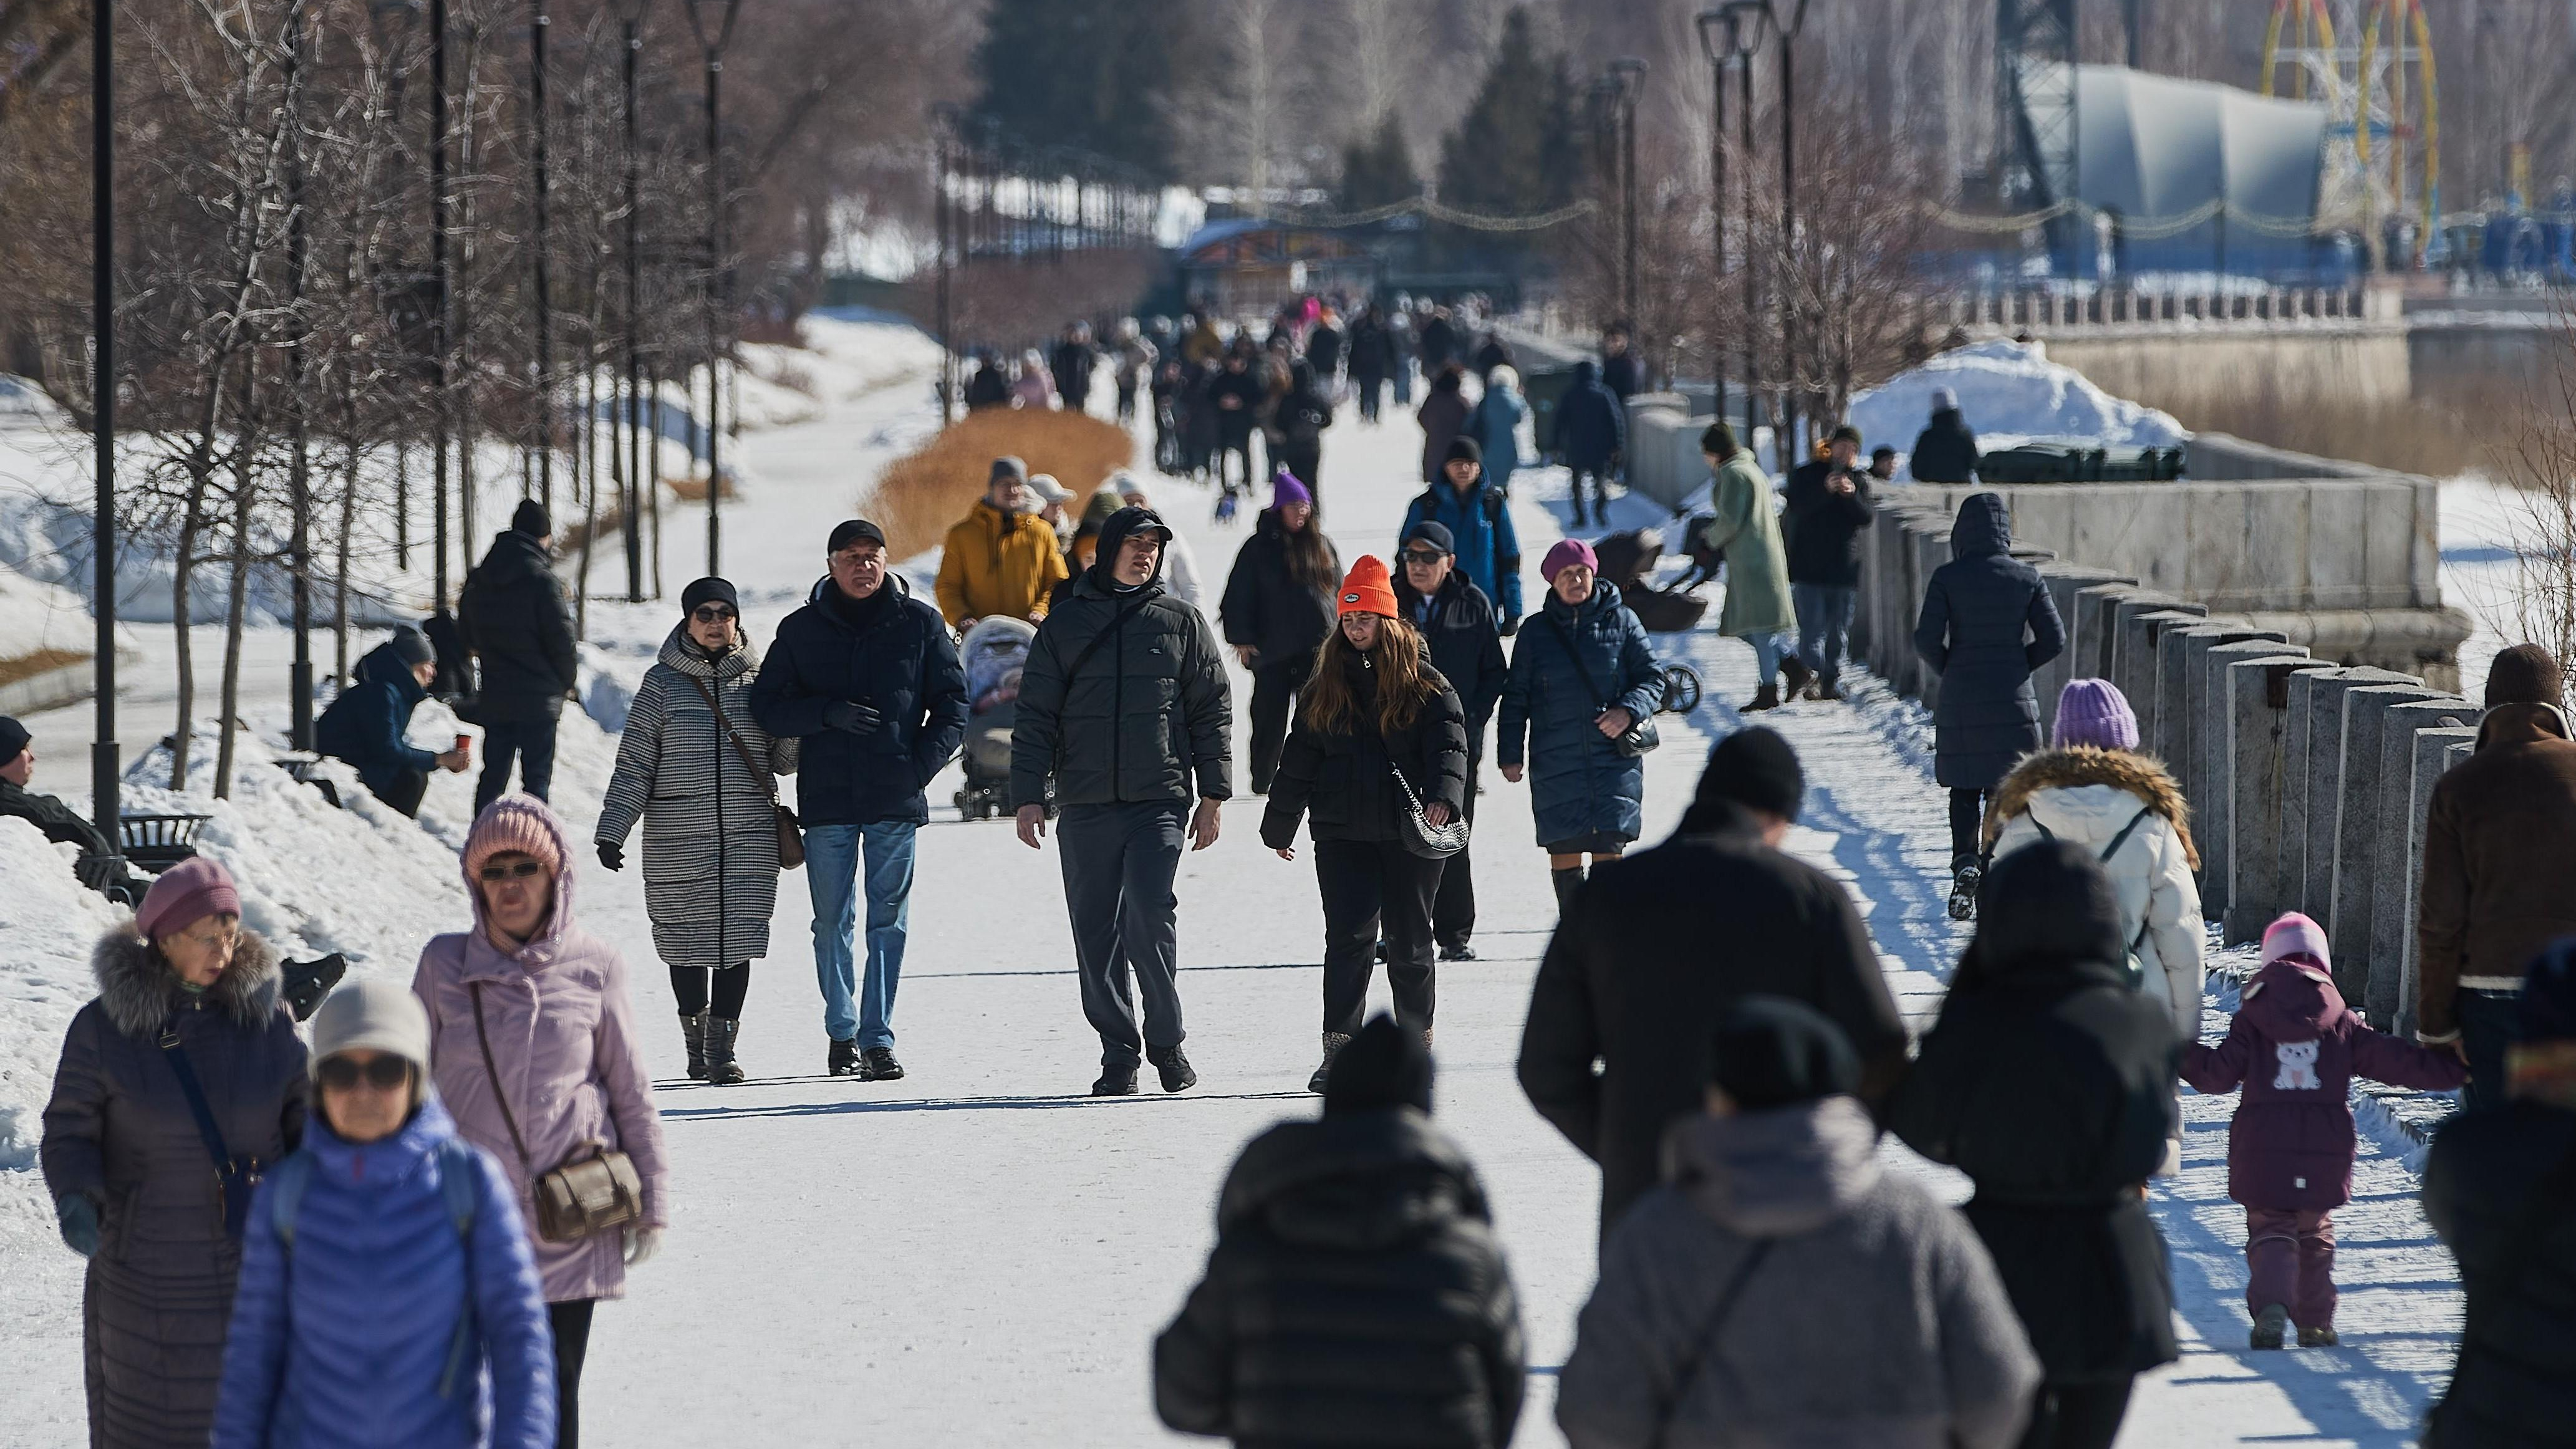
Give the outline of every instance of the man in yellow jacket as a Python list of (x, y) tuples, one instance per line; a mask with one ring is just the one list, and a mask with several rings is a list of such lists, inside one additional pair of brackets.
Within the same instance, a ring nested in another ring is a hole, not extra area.
[(935, 587), (940, 609), (951, 626), (962, 631), (981, 618), (995, 615), (1036, 621), (1044, 617), (1053, 588), (1069, 576), (1054, 528), (1044, 520), (1023, 510), (1028, 471), (1020, 458), (1006, 455), (994, 461), (987, 492), (948, 533)]

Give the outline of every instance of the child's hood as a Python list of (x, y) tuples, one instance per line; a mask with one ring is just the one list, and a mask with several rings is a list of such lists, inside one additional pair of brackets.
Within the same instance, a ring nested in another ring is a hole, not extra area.
[(2295, 1040), (2322, 1035), (2347, 1009), (2327, 969), (2301, 955), (2279, 958), (2263, 966), (2243, 989), (2239, 1014), (2250, 1015), (2266, 1036), (2275, 1040)]

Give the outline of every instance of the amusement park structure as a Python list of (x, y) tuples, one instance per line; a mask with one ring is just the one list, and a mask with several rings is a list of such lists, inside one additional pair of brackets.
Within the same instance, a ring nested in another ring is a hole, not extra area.
[(2374, 247), (2389, 239), (2408, 265), (2420, 265), (2439, 216), (2439, 112), (2435, 58), (2422, 0), (2274, 0), (2264, 42), (2261, 93), (2274, 96), (2286, 69), (2290, 96), (2322, 101), (2330, 115), (2320, 217), (2356, 227)]

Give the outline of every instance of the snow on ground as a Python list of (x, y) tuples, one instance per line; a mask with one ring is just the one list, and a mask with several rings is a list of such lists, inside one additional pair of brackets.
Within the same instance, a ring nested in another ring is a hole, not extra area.
[[(1149, 1344), (1204, 1263), (1218, 1184), (1240, 1143), (1271, 1122), (1315, 1110), (1302, 1085), (1317, 1052), (1319, 915), (1311, 872), (1260, 849), (1253, 800), (1231, 805), (1219, 845), (1186, 859), (1179, 886), (1185, 998), (1200, 1087), (1108, 1103), (1083, 1097), (1098, 1051), (1079, 1013), (1056, 860), (1020, 847), (1007, 824), (956, 819), (953, 770), (933, 786), (934, 821), (923, 833), (898, 1047), (912, 1075), (899, 1085), (824, 1078), (802, 871), (784, 880), (768, 961), (757, 970), (742, 1041), (751, 1084), (716, 1090), (684, 1081), (668, 983), (654, 966), (638, 877), (579, 861), (583, 920), (626, 950), (676, 1166), (676, 1221), (665, 1251), (599, 1319), (585, 1411), (601, 1443), (659, 1444), (687, 1437), (803, 1444), (1118, 1445), (1177, 1442), (1151, 1416)], [(2154, 1194), (2174, 1255), (2187, 1358), (2143, 1383), (2123, 1444), (2402, 1444), (2446, 1369), (2460, 1313), (2449, 1260), (2425, 1231), (2404, 1166), (2366, 1144), (2359, 1201), (2342, 1215), (2345, 1349), (2254, 1355), (2243, 1349), (2241, 1212), (2223, 1198), (2226, 1101), (2190, 1098), (2186, 1173)], [(1525, 1105), (1512, 1071), (1528, 986), (1554, 914), (1522, 789), (1487, 771), (1476, 855), (1483, 960), (1441, 970), (1439, 1116), (1481, 1166), (1524, 1299), (1534, 1380), (1518, 1443), (1552, 1444), (1551, 1391), (1593, 1274), (1596, 1173)], [(1927, 1021), (1964, 933), (1944, 912), (1945, 801), (1925, 772), (1921, 713), (1865, 681), (1857, 708), (1803, 703), (1767, 716), (1805, 756), (1812, 796), (1791, 847), (1847, 880), (1871, 922), (1902, 1007)], [(407, 971), (421, 935), (465, 918), (450, 858), (420, 842), (455, 840), (471, 777), (438, 778), (419, 834), (374, 812), (320, 812), (246, 743), (244, 784), (209, 843), (249, 869), (281, 930), (362, 947), (362, 970)], [(887, 385), (744, 441), (748, 493), (726, 518), (727, 559), (756, 638), (766, 638), (820, 572), (822, 539), (880, 468), (933, 425), (919, 341), (884, 336)], [(79, 1442), (78, 1263), (56, 1245), (35, 1175), (0, 1148), (0, 1268), (13, 1286), (0, 1320), (0, 1443)], [(0, 1115), (39, 1100), (62, 1023), (84, 994), (81, 962), (105, 912), (49, 873), (39, 890), (0, 892), (0, 926), (16, 946), (0, 987)], [(1328, 438), (1327, 513), (1345, 558), (1391, 548), (1420, 443), (1408, 420), (1367, 428), (1348, 414)], [(1706, 676), (1707, 698), (1648, 763), (1648, 839), (1670, 831), (1703, 757), (1752, 691), (1750, 651), (1705, 631), (1658, 641)], [(594, 657), (612, 677), (639, 678), (677, 609), (593, 602)], [(580, 836), (596, 818), (612, 742), (583, 716), (568, 714), (555, 799)], [(1155, 496), (1218, 580), (1249, 525), (1214, 526), (1205, 488), (1158, 479)], [(1562, 472), (1529, 470), (1515, 506), (1533, 566), (1566, 515)], [(695, 573), (703, 525), (666, 516), (669, 592)], [(0, 865), (15, 881), (43, 848), (0, 825)], [(1960, 1180), (1890, 1144), (1889, 1162), (1962, 1195)], [(1652, 522), (1661, 511), (1627, 498), (1615, 521)], [(434, 740), (446, 724), (425, 707), (414, 737)], [(79, 738), (77, 716), (50, 721), (59, 741)]]
[(1882, 444), (1907, 449), (1930, 416), (1932, 391), (1946, 386), (1956, 394), (1963, 417), (1985, 449), (2004, 447), (2029, 438), (2079, 437), (2110, 446), (2172, 446), (2188, 435), (2170, 414), (2110, 395), (2072, 369), (2048, 360), (2044, 343), (1996, 340), (1948, 351), (1853, 398), (1848, 417), (1872, 447)]

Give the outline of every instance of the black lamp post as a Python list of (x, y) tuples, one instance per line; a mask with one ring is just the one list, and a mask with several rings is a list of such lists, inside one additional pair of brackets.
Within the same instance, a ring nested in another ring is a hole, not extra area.
[(642, 46), (641, 28), (647, 0), (622, 0), (624, 161), (625, 403), (620, 412), (626, 439), (625, 489), (621, 503), (629, 603), (643, 601), (642, 516), (646, 489), (658, 489), (658, 480), (645, 472), (646, 453), (640, 431), (643, 419), (640, 302), (640, 153), (638, 111), (639, 69)]
[(289, 322), (291, 437), (289, 473), (292, 532), (289, 558), (293, 655), (290, 667), (290, 743), (296, 750), (312, 750), (314, 741), (311, 581), (311, 499), (307, 392), (309, 323), (303, 309), (309, 276), (309, 231), (305, 201), (306, 165), (301, 113), (307, 40), (307, 8), (297, 5), (288, 13), (285, 81), (291, 138), (286, 151), (289, 216), (288, 263), (292, 315)]
[(94, 819), (111, 850), (121, 851), (121, 754), (116, 734), (116, 654), (114, 410), (117, 386), (114, 349), (114, 220), (113, 197), (115, 88), (113, 61), (113, 0), (92, 0), (93, 300), (92, 404), (94, 460), (93, 578), (95, 722), (92, 758)]
[(1709, 64), (1711, 80), (1710, 216), (1712, 228), (1711, 326), (1707, 344), (1713, 378), (1713, 411), (1722, 422), (1725, 418), (1727, 389), (1722, 358), (1721, 328), (1717, 325), (1715, 299), (1723, 285), (1726, 268), (1726, 221), (1725, 216), (1726, 170), (1724, 132), (1725, 110), (1725, 66), (1735, 53), (1738, 17), (1726, 11), (1700, 12), (1695, 22), (1703, 53)]
[(547, 42), (551, 23), (546, 0), (531, 0), (530, 53), (533, 190), (533, 267), (537, 469), (542, 502), (551, 515), (554, 506), (552, 474), (555, 396), (552, 373), (549, 234), (549, 138)]
[(952, 247), (955, 216), (952, 198), (952, 150), (955, 115), (954, 107), (944, 104), (935, 110), (933, 137), (935, 152), (935, 190), (934, 197), (937, 262), (935, 303), (937, 328), (942, 358), (938, 388), (943, 428), (954, 421), (958, 386), (958, 368), (953, 336)]
[(1800, 370), (1796, 316), (1798, 301), (1797, 267), (1795, 121), (1796, 111), (1795, 44), (1803, 28), (1808, 0), (1798, 0), (1785, 21), (1775, 7), (1771, 16), (1779, 34), (1782, 207), (1782, 256), (1791, 271), (1791, 281), (1783, 288), (1782, 311), (1784, 378), (1781, 440), (1774, 451), (1784, 473), (1803, 458), (1803, 450), (1795, 447), (1801, 411), (1796, 378)]
[(1747, 424), (1744, 445), (1750, 450), (1754, 445), (1753, 433), (1765, 412), (1760, 372), (1762, 258), (1755, 244), (1754, 191), (1754, 78), (1752, 64), (1772, 20), (1769, 0), (1732, 0), (1720, 10), (1738, 69), (1739, 111), (1739, 147), (1745, 159), (1739, 231), (1743, 249), (1744, 322), (1739, 334)]
[(707, 574), (720, 575), (721, 484), (719, 407), (721, 392), (719, 361), (725, 349), (724, 322), (727, 298), (723, 219), (724, 193), (720, 124), (720, 84), (722, 56), (738, 16), (741, 0), (683, 0), (695, 38), (703, 49), (705, 70), (705, 141), (707, 170), (706, 273), (705, 286), (708, 384), (708, 406), (705, 422), (708, 464), (707, 501), (708, 511)]
[[(409, 55), (396, 53), (398, 43), (407, 39), (420, 18), (419, 0), (372, 0), (368, 13), (380, 60), (386, 71), (388, 123), (397, 135), (406, 113), (404, 88)], [(410, 565), (410, 485), (408, 446), (397, 446), (395, 535), (397, 566), (407, 571)], [(412, 290), (418, 279), (406, 266), (401, 272), (402, 319), (408, 323), (416, 299)], [(397, 326), (394, 335), (404, 348), (406, 374), (412, 360), (408, 354), (410, 336), (407, 327)], [(388, 181), (388, 207), (399, 197), (399, 180)]]
[(449, 382), (452, 311), (449, 246), (447, 37), (448, 33), (448, 0), (428, 0), (431, 71), (431, 191), (433, 448), (434, 612), (443, 618), (449, 610), (450, 555), (448, 478), (452, 405)]
[(1643, 59), (1630, 57), (1613, 60), (1608, 67), (1618, 112), (1623, 221), (1623, 310), (1632, 338), (1639, 338), (1639, 252), (1637, 148), (1637, 111), (1646, 64)]

